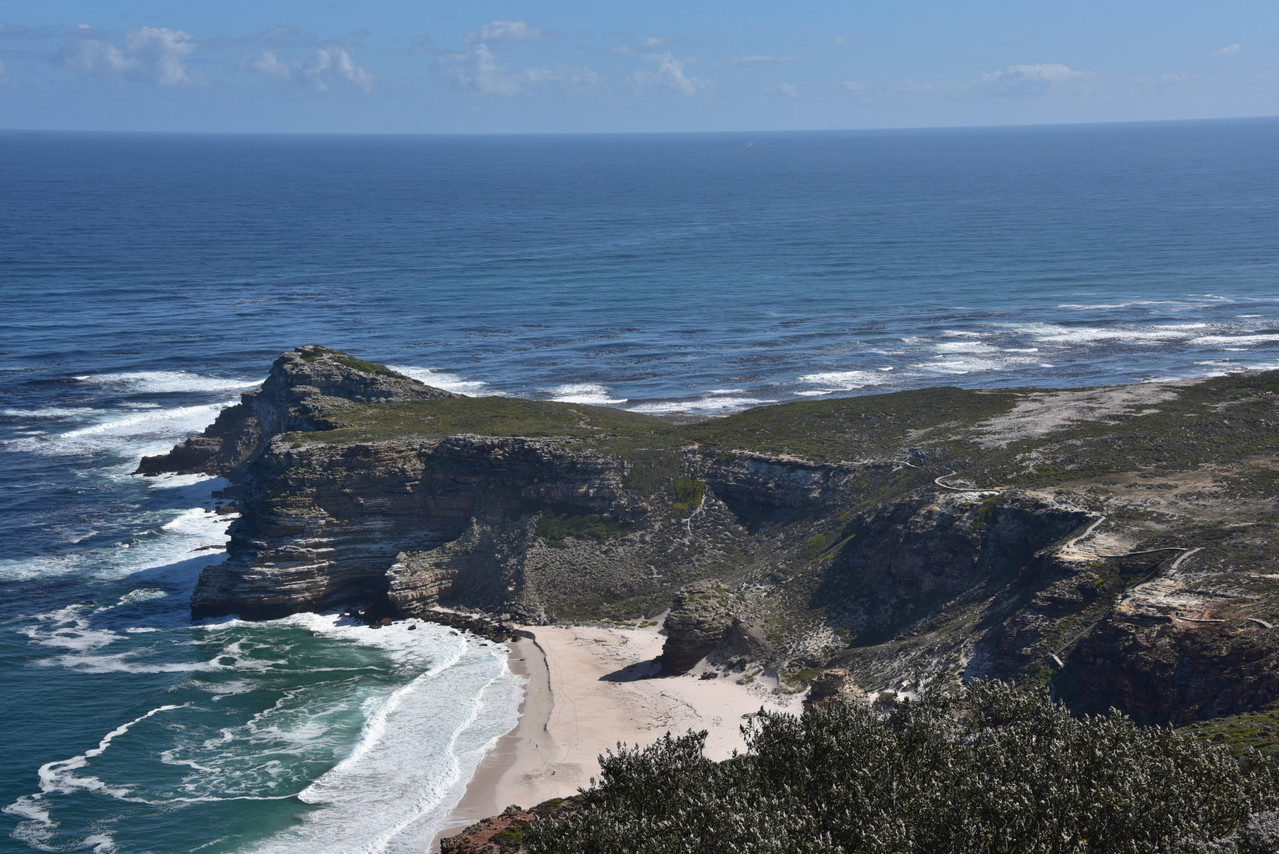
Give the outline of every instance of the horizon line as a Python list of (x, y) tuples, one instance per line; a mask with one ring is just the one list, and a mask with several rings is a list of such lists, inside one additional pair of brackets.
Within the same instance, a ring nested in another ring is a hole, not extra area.
[(317, 136), (340, 137), (468, 137), (649, 136), (710, 135), (762, 135), (841, 133), (875, 133), (908, 131), (1005, 130), (1020, 129), (1178, 124), (1279, 120), (1279, 114), (1265, 114), (1222, 117), (1065, 122), (1045, 122), (957, 125), (913, 125), (876, 127), (702, 130), (668, 130), (654, 131), (632, 130), (522, 131), (418, 131), (190, 130), (68, 128), (0, 128), (0, 134), (9, 135), (76, 134), (182, 136)]

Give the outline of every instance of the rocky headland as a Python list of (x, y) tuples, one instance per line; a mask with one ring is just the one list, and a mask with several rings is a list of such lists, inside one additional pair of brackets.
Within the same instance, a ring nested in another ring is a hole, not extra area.
[(748, 678), (741, 661), (759, 662), (800, 683), (838, 667), (856, 691), (911, 691), (930, 681), (996, 677), (1054, 686), (1058, 696), (1079, 712), (1117, 707), (1143, 722), (1183, 724), (1267, 712), (1279, 701), (1279, 556), (1274, 548), (1279, 501), (1279, 373), (1246, 373), (1200, 381), (1085, 390), (967, 390), (940, 388), (764, 407), (688, 425), (606, 408), (499, 397), (459, 397), (334, 350), (308, 345), (279, 357), (262, 387), (167, 455), (143, 459), (139, 473), (204, 472), (231, 477), (241, 517), (232, 524), (227, 561), (204, 571), (192, 600), (192, 615), (264, 618), (341, 606), (390, 617), (425, 616), (442, 606), (528, 625), (577, 620), (636, 621), (667, 612), (661, 666), (674, 674), (712, 658), (729, 678)]

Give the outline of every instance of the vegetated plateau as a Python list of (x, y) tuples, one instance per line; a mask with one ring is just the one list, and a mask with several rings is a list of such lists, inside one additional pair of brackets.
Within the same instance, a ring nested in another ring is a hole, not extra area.
[(193, 600), (193, 614), (265, 617), (351, 605), (376, 616), (424, 615), (441, 604), (532, 624), (558, 620), (639, 621), (669, 610), (663, 666), (675, 674), (710, 656), (730, 678), (747, 678), (735, 665), (745, 659), (776, 669), (790, 685), (824, 680), (826, 694), (898, 696), (989, 678), (1046, 686), (1077, 715), (1119, 709), (1138, 723), (1189, 725), (1205, 739), (1270, 748), (1279, 722), (1279, 559), (1274, 548), (1279, 494), (1279, 372), (1253, 372), (1193, 381), (1073, 390), (936, 388), (762, 407), (715, 420), (682, 423), (606, 408), (501, 397), (458, 397), (337, 351), (309, 345), (280, 357), (265, 384), (167, 456), (144, 459), (139, 472), (202, 471), (232, 477), (239, 510), (225, 564), (204, 571)]

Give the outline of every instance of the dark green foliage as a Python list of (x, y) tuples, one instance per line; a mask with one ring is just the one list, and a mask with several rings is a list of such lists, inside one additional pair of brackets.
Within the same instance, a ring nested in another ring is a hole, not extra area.
[(705, 733), (665, 739), (650, 747), (601, 757), (603, 773), (573, 816), (535, 824), (523, 838), (534, 854), (661, 852), (665, 854), (788, 854), (792, 852), (938, 852), (995, 854), (999, 852), (1172, 852), (1180, 841), (1220, 838), (1241, 828), (1251, 815), (1279, 803), (1279, 776), (1271, 764), (1247, 766), (1215, 746), (1172, 729), (1142, 729), (1118, 714), (1078, 719), (1040, 693), (993, 683), (975, 686), (959, 696), (931, 696), (883, 711), (864, 705), (836, 705), (795, 716), (762, 712), (748, 730), (749, 754), (717, 765), (700, 757)]
[(1267, 710), (1214, 719), (1191, 725), (1188, 729), (1198, 736), (1226, 746), (1233, 753), (1244, 753), (1254, 750), (1267, 754), (1279, 754), (1279, 711)]
[(699, 507), (705, 494), (706, 484), (702, 481), (682, 476), (675, 479), (673, 483), (674, 502), (672, 506), (673, 511), (679, 515), (686, 515)]
[(588, 513), (575, 513), (568, 509), (549, 509), (538, 519), (534, 533), (552, 545), (558, 545), (568, 538), (572, 538), (602, 542), (612, 538), (624, 536), (628, 531), (627, 527), (618, 522), (604, 519), (600, 514)]
[(408, 378), (380, 364), (360, 359), (343, 352), (315, 345), (311, 345), (303, 350), (302, 355), (303, 362), (311, 363), (317, 361), (321, 358), (326, 356), (341, 365), (355, 370), (387, 376)]

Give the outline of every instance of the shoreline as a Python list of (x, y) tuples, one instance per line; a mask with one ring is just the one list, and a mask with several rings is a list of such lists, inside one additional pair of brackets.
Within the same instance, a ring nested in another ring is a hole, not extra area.
[(499, 814), (510, 804), (501, 802), (499, 784), (514, 768), (526, 742), (532, 742), (538, 731), (545, 732), (551, 711), (551, 701), (545, 653), (532, 637), (521, 637), (506, 644), (510, 652), (507, 660), (510, 672), (527, 679), (518, 711), (518, 721), (511, 730), (501, 736), (477, 767), (461, 798), (451, 811), (446, 822), (437, 833), (429, 849), (432, 854), (438, 854), (442, 839), (458, 833), (482, 819)]
[[(708, 731), (704, 754), (713, 761), (726, 759), (746, 746), (740, 726), (759, 710), (798, 712), (801, 695), (776, 692), (776, 680), (737, 673), (724, 676), (703, 662), (685, 676), (658, 676), (656, 660), (665, 639), (656, 627), (580, 625), (523, 627), (530, 635), (509, 643), (511, 671), (528, 679), (515, 728), (502, 736), (481, 762), (461, 798), (433, 842), (431, 851), (438, 852), (441, 840), (514, 804), (527, 809), (550, 799), (574, 795), (599, 772), (598, 757), (622, 744), (646, 747), (668, 732), (679, 736), (691, 729)], [(715, 678), (701, 678), (714, 671)]]

